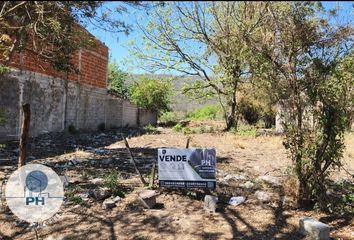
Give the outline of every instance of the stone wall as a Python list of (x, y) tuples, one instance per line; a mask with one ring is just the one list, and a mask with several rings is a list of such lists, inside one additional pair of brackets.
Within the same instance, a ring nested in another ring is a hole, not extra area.
[(29, 103), (31, 107), (31, 115), (30, 136), (35, 136), (47, 132), (62, 131), (66, 128), (71, 125), (78, 129), (96, 130), (99, 124), (104, 123), (107, 128), (126, 126), (134, 126), (152, 124), (156, 124), (156, 114), (145, 110), (139, 109), (133, 104), (126, 100), (121, 99), (108, 94), (106, 89), (71, 81), (65, 81), (61, 79), (42, 74), (27, 71), (13, 70), (11, 73), (0, 77), (0, 108), (4, 110), (6, 115), (6, 120), (5, 125), (0, 126), (0, 141), (2, 141), (19, 138), (21, 121), (21, 106), (25, 103)]

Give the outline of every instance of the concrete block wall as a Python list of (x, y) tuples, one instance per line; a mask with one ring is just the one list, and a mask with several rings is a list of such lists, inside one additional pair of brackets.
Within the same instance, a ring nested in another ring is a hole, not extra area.
[(156, 114), (152, 112), (140, 109), (129, 101), (118, 98), (108, 94), (106, 89), (92, 86), (72, 81), (65, 81), (61, 79), (38, 73), (27, 71), (13, 70), (11, 73), (0, 77), (0, 108), (5, 110), (6, 118), (6, 124), (0, 127), (0, 141), (19, 139), (21, 123), (21, 106), (25, 103), (29, 103), (31, 108), (31, 115), (30, 136), (37, 136), (41, 133), (62, 131), (66, 128), (71, 125), (78, 129), (96, 130), (99, 124), (105, 123), (107, 129), (108, 128), (125, 126), (136, 127), (140, 121), (140, 126), (151, 124), (156, 124), (157, 120)]

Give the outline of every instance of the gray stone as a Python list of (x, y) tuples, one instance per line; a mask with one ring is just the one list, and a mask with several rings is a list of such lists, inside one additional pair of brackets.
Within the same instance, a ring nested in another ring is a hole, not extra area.
[(102, 204), (102, 208), (105, 209), (110, 209), (115, 207), (116, 205), (116, 204), (113, 199), (109, 198), (109, 199), (104, 200)]
[(114, 199), (113, 197), (113, 201), (116, 203), (120, 202), (121, 200), (122, 199), (118, 196), (117, 195)]
[(210, 212), (214, 212), (216, 211), (218, 198), (214, 196), (210, 195), (206, 195), (204, 199), (204, 208), (205, 210)]
[(254, 183), (250, 182), (252, 181), (247, 181), (247, 182), (241, 185), (241, 187), (248, 189), (250, 189), (254, 187)]
[(315, 240), (329, 240), (330, 238), (330, 228), (328, 225), (311, 218), (307, 217), (303, 217), (305, 218), (300, 219), (299, 223), (300, 231), (303, 235), (306, 235), (310, 237), (310, 239)]
[(271, 194), (267, 192), (263, 191), (256, 191), (255, 194), (256, 198), (261, 202), (263, 203), (268, 202), (271, 200)]
[(265, 182), (274, 186), (280, 186), (281, 184), (279, 178), (273, 176), (267, 175), (262, 175), (264, 176), (259, 176), (257, 179)]
[(236, 197), (231, 197), (229, 201), (229, 204), (235, 206), (239, 205), (245, 202), (246, 200), (247, 199), (243, 196), (240, 196)]
[(85, 193), (80, 194), (76, 195), (79, 197), (84, 201), (88, 201), (89, 199), (89, 194)]
[(102, 200), (103, 200), (109, 197), (110, 195), (109, 190), (106, 188), (98, 188), (100, 189), (96, 189), (92, 191), (91, 191), (90, 195), (95, 199), (99, 201)]
[(112, 163), (113, 161), (113, 159), (109, 158), (108, 159), (104, 159), (103, 158), (102, 163), (107, 165)]

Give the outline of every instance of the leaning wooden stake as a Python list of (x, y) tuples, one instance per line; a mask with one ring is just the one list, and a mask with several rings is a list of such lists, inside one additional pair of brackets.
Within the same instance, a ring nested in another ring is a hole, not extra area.
[(186, 146), (186, 148), (189, 148), (190, 138), (189, 136), (187, 139)]
[(23, 112), (22, 124), (20, 140), (19, 153), (18, 167), (21, 167), (25, 165), (26, 153), (26, 148), (28, 139), (28, 135), (30, 123), (30, 114), (31, 116), (30, 110), (30, 106), (29, 104), (25, 104), (22, 106)]
[(151, 176), (150, 183), (150, 187), (153, 188), (154, 186), (155, 175), (156, 169), (156, 162), (154, 158), (153, 163)]
[(133, 156), (127, 140), (122, 134), (123, 139), (125, 143), (125, 145), (130, 155), (132, 164), (133, 164), (136, 171), (140, 178), (141, 182), (145, 185), (147, 185), (147, 184), (143, 177), (142, 176), (142, 175), (137, 167), (136, 163)]

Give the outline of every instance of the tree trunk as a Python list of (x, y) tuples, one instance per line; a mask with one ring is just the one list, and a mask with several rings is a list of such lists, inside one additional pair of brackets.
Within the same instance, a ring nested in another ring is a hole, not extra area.
[(235, 93), (228, 105), (229, 107), (229, 112), (227, 116), (226, 123), (226, 129), (224, 130), (228, 131), (233, 127), (235, 127), (237, 129), (236, 109), (236, 95)]
[(22, 106), (23, 112), (22, 124), (20, 140), (19, 152), (19, 156), (18, 167), (21, 167), (25, 165), (26, 155), (26, 148), (28, 139), (28, 135), (30, 123), (30, 117), (31, 113), (30, 112), (30, 106), (29, 104), (25, 104)]

